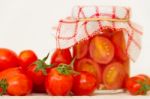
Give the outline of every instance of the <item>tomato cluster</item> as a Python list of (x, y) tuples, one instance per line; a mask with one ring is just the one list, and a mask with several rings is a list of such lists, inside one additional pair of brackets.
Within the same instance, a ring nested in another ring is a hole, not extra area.
[(56, 49), (52, 56), (51, 60), (52, 66), (51, 64), (47, 65), (45, 61), (48, 59), (49, 54), (45, 57), (42, 59), (38, 59), (37, 55), (31, 50), (26, 50), (22, 51), (17, 57), (17, 54), (11, 50), (4, 48), (0, 48), (0, 95), (1, 95), (5, 94), (18, 96), (27, 95), (33, 92), (40, 93), (44, 93), (46, 92), (51, 95), (72, 95), (70, 94), (77, 95), (91, 95), (96, 88), (97, 86), (97, 81), (96, 77), (91, 74), (87, 72), (78, 72), (74, 71), (72, 67), (74, 64), (74, 58), (72, 61), (72, 57), (69, 49)]

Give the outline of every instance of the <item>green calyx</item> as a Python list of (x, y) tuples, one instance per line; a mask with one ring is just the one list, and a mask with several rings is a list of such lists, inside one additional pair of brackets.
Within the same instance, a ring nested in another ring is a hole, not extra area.
[(66, 65), (67, 64), (61, 64), (57, 67), (57, 71), (61, 74), (68, 75), (72, 73), (73, 71), (71, 67)]
[(35, 72), (42, 71), (43, 74), (46, 75), (47, 75), (47, 71), (46, 70), (47, 68), (51, 68), (53, 65), (52, 64), (48, 65), (45, 63), (48, 58), (49, 54), (48, 52), (47, 56), (42, 59), (39, 59), (32, 64), (36, 64), (36, 67)]
[(5, 93), (6, 95), (8, 84), (6, 79), (1, 79), (0, 82), (0, 90), (1, 88), (0, 92), (0, 96), (4, 95)]
[(143, 83), (143, 81), (137, 81), (141, 86), (141, 87), (137, 92), (136, 94), (139, 95), (137, 94), (141, 94), (146, 95), (147, 93), (150, 89), (150, 83), (149, 85), (146, 79)]
[(68, 75), (73, 74), (77, 74), (79, 73), (75, 71), (74, 72), (73, 67), (75, 61), (75, 57), (68, 66), (68, 64), (63, 64), (63, 63), (58, 65), (57, 69), (56, 67), (57, 71), (61, 74)]

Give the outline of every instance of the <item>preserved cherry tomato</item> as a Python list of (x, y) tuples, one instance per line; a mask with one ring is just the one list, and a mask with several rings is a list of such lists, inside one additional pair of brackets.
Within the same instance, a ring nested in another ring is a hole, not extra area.
[(80, 60), (79, 60), (75, 66), (74, 67), (75, 70), (80, 72), (81, 71), (85, 71), (90, 73), (94, 75), (97, 79), (99, 83), (102, 81), (102, 75), (101, 66), (92, 60), (88, 58), (84, 58)]
[(114, 55), (114, 47), (110, 40), (105, 37), (100, 36), (96, 36), (91, 40), (90, 45), (90, 46), (89, 50), (91, 58), (95, 61), (101, 64), (107, 64), (113, 59)]
[(117, 89), (122, 88), (125, 76), (125, 72), (123, 68), (123, 65), (121, 63), (117, 62), (112, 62), (114, 63), (111, 63), (107, 66), (106, 67), (104, 70), (103, 75), (103, 82), (107, 89)]
[(128, 57), (126, 49), (126, 45), (124, 36), (123, 31), (119, 30), (115, 30), (114, 32), (115, 32), (112, 38), (112, 42), (114, 43), (115, 49), (115, 53), (116, 51), (115, 55), (117, 58), (123, 61), (125, 61), (129, 58)]
[(85, 41), (82, 41), (76, 44), (73, 48), (73, 54), (75, 58), (76, 56), (76, 59), (80, 59), (84, 57), (84, 55), (85, 57), (88, 51), (89, 43), (89, 41), (87, 40), (83, 40)]

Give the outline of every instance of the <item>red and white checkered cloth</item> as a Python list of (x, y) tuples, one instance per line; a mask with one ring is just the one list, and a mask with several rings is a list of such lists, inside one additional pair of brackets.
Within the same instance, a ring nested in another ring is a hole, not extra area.
[(114, 28), (122, 28), (125, 30), (124, 33), (125, 38), (127, 47), (127, 52), (131, 60), (135, 61), (137, 58), (140, 52), (141, 46), (141, 34), (142, 36), (141, 28), (138, 26), (132, 23), (130, 20), (126, 22), (117, 22), (104, 20), (90, 21), (80, 21), (80, 19), (89, 18), (98, 18), (123, 19), (129, 19), (130, 17), (130, 9), (125, 7), (111, 6), (77, 6), (73, 8), (71, 18), (64, 19), (59, 21), (59, 24), (57, 28), (56, 37), (56, 44), (57, 48), (61, 48), (62, 49), (71, 47), (80, 41), (86, 39), (90, 38), (93, 34), (94, 36), (94, 32), (98, 30), (101, 30), (102, 27), (107, 26)]

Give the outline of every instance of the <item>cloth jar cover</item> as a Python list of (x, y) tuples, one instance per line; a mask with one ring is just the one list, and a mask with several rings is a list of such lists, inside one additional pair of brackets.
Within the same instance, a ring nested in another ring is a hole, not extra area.
[[(120, 29), (123, 29), (126, 42), (126, 46), (127, 46), (126, 50), (128, 55), (132, 61), (135, 61), (137, 58), (140, 52), (141, 48), (141, 37), (142, 33), (141, 31), (141, 27), (134, 23), (130, 21), (130, 8), (114, 6), (76, 6), (72, 8), (72, 13), (71, 17), (64, 19), (60, 20), (57, 28), (56, 37), (56, 47), (62, 49), (71, 47), (82, 40), (89, 39), (89, 38), (97, 33), (104, 33), (102, 32), (95, 32), (97, 31), (101, 31), (102, 28), (107, 26), (108, 27)], [(92, 20), (95, 19), (97, 20)]]

